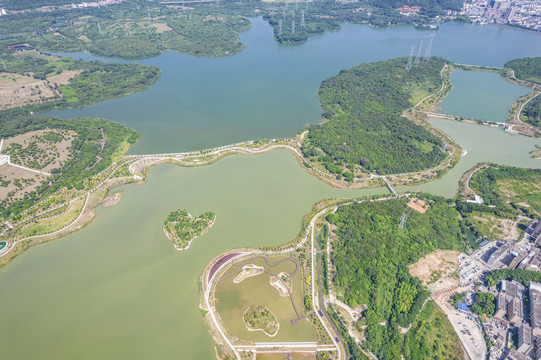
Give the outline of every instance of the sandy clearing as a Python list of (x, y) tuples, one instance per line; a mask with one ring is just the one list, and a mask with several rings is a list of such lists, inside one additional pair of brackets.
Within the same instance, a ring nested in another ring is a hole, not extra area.
[(50, 86), (48, 80), (40, 80), (27, 76), (16, 74), (5, 73), (7, 74), (0, 74), (0, 110), (8, 109), (32, 104), (36, 104), (50, 101), (59, 96)]
[[(35, 170), (38, 170), (49, 172), (55, 168), (60, 168), (70, 155), (71, 149), (71, 144), (77, 135), (74, 131), (53, 129), (43, 129), (29, 132), (9, 138), (4, 140), (4, 144), (2, 150), (3, 154), (7, 153), (8, 148), (13, 144), (18, 144), (25, 148), (33, 141), (37, 141), (37, 146), (53, 160), (50, 163), (43, 167)], [(40, 142), (45, 134), (50, 133), (51, 132), (60, 134), (65, 138), (57, 143), (45, 140)], [(29, 157), (27, 158), (20, 158), (19, 161), (12, 157), (11, 161), (16, 164), (33, 168), (30, 163), (33, 159)]]
[(54, 75), (47, 78), (50, 82), (55, 83), (59, 85), (65, 85), (69, 84), (70, 80), (77, 75), (83, 72), (83, 70), (65, 70), (60, 74)]
[[(289, 297), (289, 294), (292, 290), (292, 285), (291, 280), (286, 277), (290, 275), (284, 272), (282, 272), (277, 275), (279, 277), (277, 278), (273, 276), (270, 277), (270, 285), (274, 287), (279, 293), (281, 297)], [(285, 280), (279, 280), (283, 278), (285, 278)]]
[[(6, 199), (9, 192), (14, 192), (13, 197), (15, 199), (23, 199), (24, 194), (35, 190), (39, 185), (40, 187), (42, 181), (48, 177), (43, 175), (6, 164), (0, 166), (0, 179), (2, 182), (7, 181), (10, 183), (5, 186), (0, 186), (0, 199)], [(26, 179), (20, 181), (23, 187), (19, 189), (14, 183), (14, 179)]]
[(251, 264), (250, 264), (243, 266), (242, 271), (238, 273), (235, 278), (234, 277), (233, 283), (239, 283), (250, 277), (256, 276), (265, 273), (263, 272), (264, 268), (264, 267), (259, 266)]
[(172, 28), (165, 23), (153, 23), (149, 26), (156, 28), (156, 33), (160, 34), (168, 31), (172, 31)]
[(451, 275), (453, 272), (458, 271), (459, 265), (458, 257), (459, 253), (458, 251), (441, 250), (436, 250), (436, 251), (425, 256), (415, 263), (409, 266), (409, 270), (411, 275), (418, 278), (425, 287), (428, 286), (436, 280)]
[(111, 207), (115, 205), (120, 201), (122, 194), (122, 192), (117, 192), (109, 196), (103, 201), (102, 206), (102, 207), (106, 208), (107, 207)]
[(423, 214), (427, 211), (429, 207), (426, 203), (425, 201), (415, 198), (411, 198), (409, 202), (408, 201), (407, 206), (420, 213), (424, 213)]

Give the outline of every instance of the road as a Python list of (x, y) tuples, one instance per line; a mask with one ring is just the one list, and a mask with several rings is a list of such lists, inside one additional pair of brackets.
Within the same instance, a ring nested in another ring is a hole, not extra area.
[(515, 120), (521, 124), (526, 126), (530, 126), (529, 125), (524, 123), (520, 118), (520, 113), (521, 115), (524, 106), (533, 99), (537, 97), (541, 92), (538, 92), (529, 99), (522, 104), (517, 112), (515, 116)]
[[(317, 261), (318, 291), (318, 298), (321, 312), (322, 312), (326, 320), (327, 320), (336, 336), (337, 339), (339, 339), (339, 343), (342, 348), (342, 350), (345, 359), (349, 358), (348, 352), (345, 346), (345, 342), (339, 331), (326, 310), (323, 288), (323, 279), (322, 266), (321, 255)], [(317, 242), (316, 251), (320, 251), (320, 244), (321, 243)], [(314, 249), (311, 250), (314, 251)]]

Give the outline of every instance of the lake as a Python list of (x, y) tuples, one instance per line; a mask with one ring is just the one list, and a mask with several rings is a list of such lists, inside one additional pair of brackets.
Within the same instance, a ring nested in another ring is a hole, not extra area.
[[(240, 246), (275, 245), (290, 242), (298, 233), (302, 216), (310, 210), (312, 204), (326, 197), (346, 197), (388, 193), (385, 188), (366, 190), (333, 190), (298, 166), (294, 156), (282, 149), (259, 156), (230, 156), (211, 166), (195, 168), (183, 168), (166, 165), (150, 169), (148, 183), (140, 186), (126, 186), (120, 203), (112, 208), (98, 209), (98, 218), (84, 230), (61, 239), (30, 249), (0, 272), (0, 304), (0, 345), (1, 357), (9, 359), (214, 359), (213, 343), (207, 332), (199, 308), (198, 279), (207, 263), (221, 252)], [(358, 63), (407, 55), (410, 49), (431, 33), (408, 27), (377, 29), (359, 25), (344, 25), (341, 31), (316, 37), (299, 46), (280, 46), (273, 41), (271, 28), (260, 19), (255, 19), (251, 30), (240, 37), (248, 45), (243, 52), (231, 57), (206, 59), (170, 53), (140, 62), (159, 66), (163, 72), (162, 78), (145, 92), (95, 105), (85, 109), (53, 112), (55, 116), (99, 116), (123, 123), (142, 132), (142, 139), (130, 152), (147, 153), (194, 150), (251, 139), (293, 136), (306, 124), (318, 121), (321, 111), (316, 96), (317, 87), (322, 80)], [(461, 174), (476, 162), (486, 161), (540, 168), (539, 160), (532, 160), (528, 154), (539, 141), (476, 125), (433, 119), (434, 123), (467, 149), (468, 153), (458, 165), (441, 179), (424, 185), (400, 190), (421, 190), (451, 197), (456, 191)], [(541, 55), (541, 48), (530, 45), (539, 40), (539, 35), (502, 27), (442, 24), (434, 40), (433, 53), (457, 62), (499, 66), (513, 57)], [(213, 210), (217, 217), (215, 226), (184, 252), (176, 252), (163, 233), (162, 223), (169, 212), (180, 208), (195, 214)]]

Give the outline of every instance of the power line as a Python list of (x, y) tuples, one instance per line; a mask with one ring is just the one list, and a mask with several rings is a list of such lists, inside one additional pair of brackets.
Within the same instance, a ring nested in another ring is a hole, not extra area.
[(423, 40), (421, 40), (420, 45), (418, 49), (417, 55), (414, 62), (414, 66), (418, 66), (420, 62), (421, 52), (422, 47), (423, 43)]
[(435, 33), (430, 36), (429, 43), (425, 52), (424, 59), (422, 60), (426, 61), (429, 61), (431, 56), (431, 51), (434, 38), (436, 34)]
[(408, 71), (410, 71), (412, 67), (412, 60), (414, 51), (414, 47), (411, 47), (410, 50), (408, 59), (406, 67), (407, 72)]

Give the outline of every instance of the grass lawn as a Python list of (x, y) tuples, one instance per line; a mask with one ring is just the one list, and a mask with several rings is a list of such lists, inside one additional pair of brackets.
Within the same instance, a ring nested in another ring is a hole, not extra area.
[(65, 214), (61, 216), (52, 218), (48, 220), (42, 221), (36, 224), (33, 224), (26, 227), (21, 231), (21, 237), (25, 237), (37, 235), (46, 234), (59, 230), (64, 227), (72, 223), (79, 215), (85, 202), (84, 198), (73, 203)]

